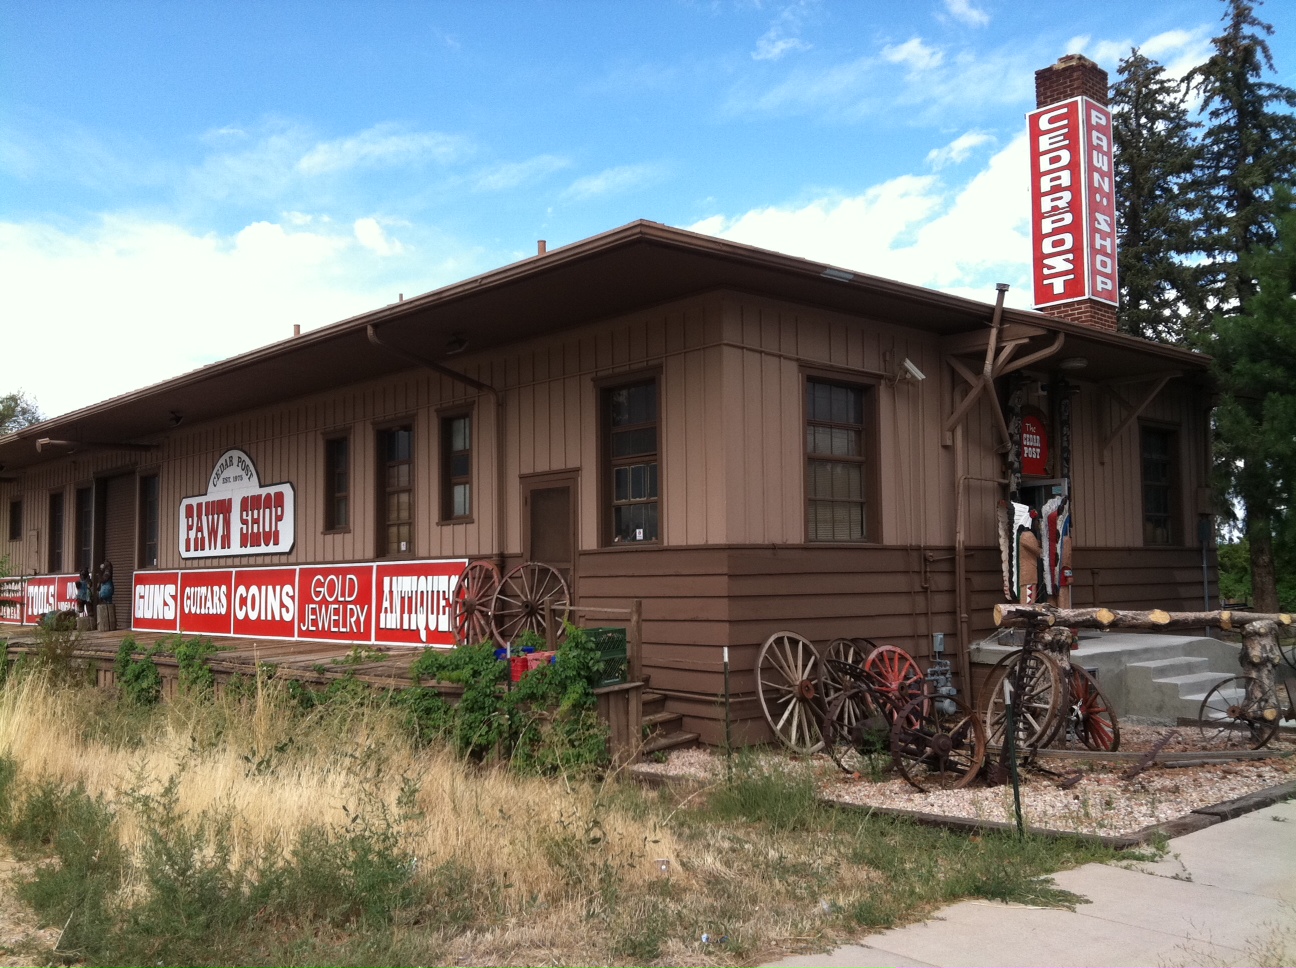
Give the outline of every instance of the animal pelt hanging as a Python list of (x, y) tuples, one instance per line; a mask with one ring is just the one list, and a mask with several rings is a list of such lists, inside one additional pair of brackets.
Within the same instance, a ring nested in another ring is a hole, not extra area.
[(1005, 596), (1010, 601), (1029, 604), (1035, 602), (1038, 586), (1040, 541), (1034, 530), (1037, 513), (1027, 505), (1000, 500), (997, 510), (997, 516)]
[(1046, 502), (1043, 507), (1041, 516), (1043, 525), (1042, 548), (1043, 582), (1046, 594), (1051, 598), (1057, 595), (1062, 583), (1063, 551), (1063, 542), (1069, 529), (1069, 499), (1063, 495), (1058, 495)]

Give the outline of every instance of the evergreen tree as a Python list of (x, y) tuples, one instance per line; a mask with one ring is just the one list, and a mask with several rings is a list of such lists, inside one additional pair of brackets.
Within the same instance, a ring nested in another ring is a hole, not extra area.
[(1189, 86), (1202, 96), (1201, 109), (1208, 123), (1201, 138), (1199, 163), (1192, 194), (1200, 208), (1201, 235), (1198, 246), (1206, 260), (1203, 279), (1212, 311), (1234, 313), (1254, 288), (1240, 268), (1239, 257), (1257, 246), (1271, 245), (1274, 239), (1274, 186), (1296, 178), (1296, 118), (1282, 109), (1296, 107), (1296, 91), (1261, 79), (1265, 69), (1275, 70), (1266, 37), (1273, 33), (1272, 26), (1259, 20), (1254, 11), (1260, 0), (1225, 0), (1224, 33), (1212, 39), (1213, 55), (1188, 75)]
[(1296, 491), (1296, 213), (1289, 190), (1281, 190), (1275, 195), (1274, 245), (1242, 256), (1239, 266), (1249, 283), (1240, 312), (1216, 316), (1214, 348), (1221, 399), (1217, 412), (1217, 456), (1231, 494), (1243, 503), (1245, 510), (1244, 529), (1250, 552), (1253, 601), (1259, 611), (1279, 611), (1277, 562), (1296, 561), (1296, 510), (1292, 509)]
[(17, 391), (0, 396), (0, 436), (6, 436), (42, 419), (39, 409), (34, 401), (21, 391)]
[(1186, 186), (1196, 167), (1197, 150), (1192, 134), (1199, 125), (1188, 119), (1185, 88), (1165, 76), (1163, 67), (1134, 49), (1118, 66), (1120, 78), (1111, 88), (1118, 226), (1118, 254), (1121, 295), (1119, 321), (1122, 332), (1169, 343), (1185, 343), (1185, 329), (1200, 319), (1201, 305), (1193, 269), (1184, 259), (1193, 249), (1193, 223), (1186, 209)]

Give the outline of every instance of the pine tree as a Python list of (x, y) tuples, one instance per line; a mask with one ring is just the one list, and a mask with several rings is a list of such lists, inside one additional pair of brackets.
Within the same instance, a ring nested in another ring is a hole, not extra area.
[(1245, 507), (1245, 533), (1249, 544), (1254, 602), (1259, 612), (1279, 611), (1277, 561), (1291, 562), (1296, 555), (1296, 509), (1292, 508), (1296, 493), (1296, 208), (1292, 207), (1290, 191), (1282, 190), (1275, 195), (1274, 245), (1244, 255), (1239, 264), (1249, 284), (1240, 312), (1216, 316), (1214, 347), (1221, 400), (1217, 412), (1217, 456), (1231, 492)]
[(1188, 118), (1185, 88), (1165, 76), (1164, 68), (1135, 49), (1117, 66), (1120, 78), (1111, 88), (1117, 195), (1119, 277), (1121, 286), (1120, 330), (1130, 334), (1170, 343), (1185, 343), (1186, 330), (1199, 320), (1202, 308), (1193, 268), (1184, 260), (1193, 250), (1194, 222), (1186, 210), (1185, 190), (1198, 160), (1192, 132), (1200, 126)]
[(1254, 11), (1260, 0), (1225, 0), (1224, 33), (1212, 39), (1213, 55), (1188, 75), (1188, 83), (1202, 98), (1202, 111), (1208, 123), (1201, 137), (1199, 162), (1192, 193), (1200, 207), (1201, 235), (1199, 249), (1207, 260), (1203, 280), (1212, 311), (1233, 313), (1254, 288), (1240, 268), (1239, 258), (1254, 247), (1271, 245), (1274, 239), (1274, 186), (1296, 179), (1296, 118), (1281, 109), (1296, 107), (1296, 90), (1262, 80), (1264, 70), (1274, 71), (1272, 54), (1265, 38), (1273, 33), (1272, 26), (1259, 20)]

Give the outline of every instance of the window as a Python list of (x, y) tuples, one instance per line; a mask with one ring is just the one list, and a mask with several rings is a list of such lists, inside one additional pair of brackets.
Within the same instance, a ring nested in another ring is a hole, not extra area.
[(472, 437), (471, 414), (445, 415), (441, 421), (441, 472), (442, 520), (464, 519), (471, 516), (471, 453)]
[(381, 430), (378, 435), (378, 457), (379, 473), (378, 500), (379, 524), (378, 555), (383, 556), (410, 554), (412, 550), (413, 474), (412, 427), (408, 425)]
[(139, 559), (141, 567), (154, 568), (158, 566), (159, 544), (160, 480), (157, 474), (141, 476), (139, 483), (140, 508), (139, 513)]
[(811, 378), (806, 381), (806, 437), (808, 514), (807, 533), (809, 541), (874, 541), (870, 517), (873, 511), (869, 498), (872, 470), (868, 463), (871, 441), (867, 417), (871, 403), (871, 388)]
[(614, 543), (656, 542), (659, 538), (658, 387), (655, 378), (641, 382), (602, 390), (602, 413), (605, 430), (606, 482), (610, 540)]
[(9, 504), (9, 540), (14, 542), (22, 539), (22, 501), (19, 497), (18, 499), (12, 499)]
[(1143, 532), (1145, 545), (1170, 545), (1179, 543), (1177, 520), (1178, 501), (1177, 448), (1176, 434), (1172, 430), (1141, 426), (1141, 437), (1143, 509)]
[(64, 495), (62, 491), (50, 493), (49, 500), (49, 520), (48, 571), (55, 574), (60, 573), (64, 570)]
[(94, 504), (94, 487), (83, 487), (77, 489), (75, 493), (75, 557), (74, 568), (78, 571), (93, 568)]
[(349, 473), (350, 465), (348, 436), (325, 439), (325, 508), (324, 531), (337, 531), (349, 528)]

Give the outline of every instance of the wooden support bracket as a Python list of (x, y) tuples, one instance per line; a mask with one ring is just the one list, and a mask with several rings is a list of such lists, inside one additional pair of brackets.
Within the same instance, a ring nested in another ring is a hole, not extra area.
[(1132, 406), (1118, 393), (1111, 387), (1106, 388), (1111, 396), (1129, 412), (1115, 429), (1109, 434), (1104, 442), (1100, 457), (1100, 462), (1105, 462), (1106, 456), (1113, 442), (1124, 433), (1127, 428), (1142, 414), (1170, 380), (1177, 376), (1178, 372), (1164, 373), (1156, 378), (1150, 391), (1144, 396), (1140, 402)]

